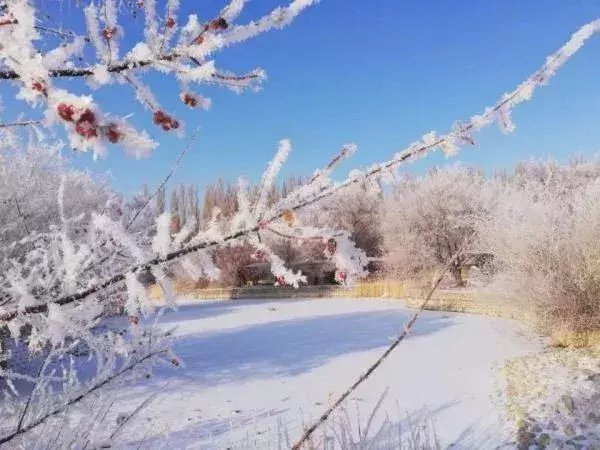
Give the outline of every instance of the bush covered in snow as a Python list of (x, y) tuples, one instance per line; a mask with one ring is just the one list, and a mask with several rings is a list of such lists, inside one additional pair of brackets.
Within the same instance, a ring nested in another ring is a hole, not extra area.
[(397, 181), (392, 193), (386, 197), (382, 226), (388, 266), (393, 273), (403, 278), (427, 278), (432, 270), (441, 269), (461, 246), (465, 253), (452, 267), (451, 272), (458, 286), (464, 283), (461, 267), (474, 263), (472, 255), (489, 255), (495, 274), (493, 288), (503, 295), (513, 297), (534, 313), (547, 332), (557, 327), (569, 330), (583, 331), (600, 329), (600, 216), (600, 160), (575, 160), (564, 166), (552, 161), (519, 163), (513, 172), (498, 173), (488, 178), (475, 169), (458, 166), (433, 170), (420, 178), (402, 177)]
[(498, 200), (492, 214), (481, 223), (479, 236), (482, 247), (494, 254), (495, 262), (504, 280), (503, 289), (508, 288), (512, 296), (523, 298), (535, 310), (536, 316), (547, 331), (556, 331), (557, 327), (578, 331), (600, 329), (600, 198), (600, 163), (596, 161), (578, 161), (566, 166), (560, 166), (555, 163), (525, 163), (518, 167), (514, 174), (499, 181)]

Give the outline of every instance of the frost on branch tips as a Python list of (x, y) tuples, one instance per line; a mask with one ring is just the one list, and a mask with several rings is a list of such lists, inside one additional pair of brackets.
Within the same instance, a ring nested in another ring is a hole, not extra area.
[[(95, 157), (104, 154), (106, 145), (118, 144), (134, 157), (146, 157), (157, 145), (149, 133), (178, 131), (183, 126), (175, 111), (168, 111), (161, 101), (173, 108), (179, 107), (208, 109), (212, 101), (194, 90), (208, 85), (227, 88), (237, 92), (258, 89), (265, 76), (264, 71), (257, 67), (241, 75), (217, 68), (216, 55), (231, 45), (239, 43), (271, 30), (284, 27), (306, 8), (317, 0), (293, 0), (248, 23), (236, 23), (246, 3), (242, 0), (225, 1), (221, 10), (214, 10), (212, 19), (200, 20), (197, 14), (179, 15), (180, 0), (129, 2), (110, 0), (88, 3), (86, 7), (69, 9), (62, 24), (59, 17), (51, 17), (44, 2), (37, 0), (8, 0), (0, 13), (0, 39), (3, 44), (0, 48), (0, 79), (15, 84), (18, 89), (18, 98), (27, 103), (35, 119), (42, 117), (46, 125), (59, 124), (67, 133), (71, 146), (80, 151), (92, 150)], [(124, 84), (130, 87), (134, 96), (147, 111), (156, 128), (152, 130), (139, 130), (124, 118), (103, 112), (96, 99), (96, 92), (115, 84)], [(170, 78), (180, 89), (179, 98), (156, 97), (150, 85), (145, 82), (153, 73)], [(75, 32), (66, 28), (67, 24), (77, 27)]]

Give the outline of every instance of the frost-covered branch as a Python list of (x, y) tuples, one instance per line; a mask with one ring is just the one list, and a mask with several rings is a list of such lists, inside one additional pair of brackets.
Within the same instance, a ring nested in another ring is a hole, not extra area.
[(0, 123), (0, 128), (21, 127), (37, 125), (41, 124), (42, 120), (28, 120), (26, 121), (19, 121), (7, 123)]
[(147, 354), (122, 368), (109, 376), (94, 384), (84, 391), (69, 399), (59, 406), (46, 413), (32, 422), (24, 426), (20, 426), (13, 432), (4, 436), (0, 437), (0, 444), (4, 444), (10, 442), (19, 436), (26, 433), (39, 426), (51, 418), (63, 412), (70, 407), (87, 398), (92, 393), (102, 388), (131, 371), (150, 360), (159, 356), (167, 353), (167, 350), (159, 350)]
[[(85, 23), (85, 35), (62, 31), (62, 27), (46, 26), (42, 3), (34, 0), (9, 0), (2, 10), (0, 21), (0, 80), (13, 81), (19, 89), (18, 98), (27, 102), (31, 107), (44, 109), (45, 125), (59, 124), (67, 131), (72, 147), (82, 151), (92, 150), (95, 157), (105, 154), (105, 144), (120, 144), (132, 155), (138, 157), (147, 156), (157, 145), (146, 131), (138, 131), (124, 119), (104, 114), (94, 99), (93, 90), (126, 80), (132, 87), (135, 95), (152, 113), (153, 122), (164, 131), (180, 129), (181, 122), (159, 105), (149, 87), (136, 78), (155, 72), (172, 77), (181, 87), (180, 99), (184, 106), (209, 108), (210, 100), (192, 91), (191, 86), (215, 85), (229, 88), (237, 92), (258, 88), (265, 77), (265, 72), (258, 68), (241, 75), (218, 69), (215, 63), (216, 55), (227, 48), (268, 31), (286, 26), (303, 10), (314, 4), (317, 0), (292, 0), (285, 6), (276, 7), (264, 16), (248, 23), (235, 23), (246, 2), (237, 0), (230, 0), (213, 19), (202, 23), (194, 13), (185, 18), (178, 17), (179, 1), (166, 0), (164, 12), (159, 11), (157, 0), (146, 0), (133, 6), (144, 18), (144, 28), (130, 48), (124, 49), (124, 34), (130, 32), (124, 10), (117, 0), (103, 0), (98, 3), (91, 2), (81, 10), (74, 9), (75, 19)], [(86, 95), (75, 94), (81, 86), (73, 83), (78, 78), (85, 79)], [(58, 78), (70, 79), (70, 85), (57, 82)]]

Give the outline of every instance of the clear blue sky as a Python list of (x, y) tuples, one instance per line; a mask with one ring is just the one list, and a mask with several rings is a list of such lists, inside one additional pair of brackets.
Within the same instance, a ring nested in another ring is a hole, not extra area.
[[(200, 136), (171, 182), (195, 182), (201, 186), (218, 177), (235, 180), (240, 174), (256, 181), (283, 137), (291, 138), (294, 150), (282, 174), (309, 174), (324, 163), (344, 143), (355, 142), (360, 148), (345, 169), (383, 160), (432, 129), (446, 132), (455, 120), (468, 118), (509, 90), (542, 64), (546, 56), (561, 46), (578, 27), (600, 16), (600, 0), (323, 0), (282, 31), (274, 31), (224, 51), (216, 61), (220, 67), (241, 72), (260, 66), (269, 74), (262, 92), (238, 95), (226, 90), (204, 89), (214, 102), (209, 112), (189, 112), (179, 105), (175, 83), (160, 83), (161, 79), (153, 79), (159, 101), (186, 121), (188, 132), (200, 125)], [(494, 125), (479, 135), (477, 148), (467, 148), (451, 161), (436, 155), (407, 168), (419, 171), (434, 164), (446, 164), (456, 161), (483, 166), (486, 170), (512, 166), (517, 160), (550, 156), (563, 161), (573, 154), (593, 155), (600, 151), (600, 35), (592, 39), (531, 102), (521, 105), (514, 113), (516, 132), (506, 137)], [(134, 112), (133, 122), (145, 126), (161, 144), (152, 158), (142, 161), (127, 158), (115, 147), (104, 160), (94, 163), (89, 154), (76, 158), (76, 165), (96, 171), (111, 170), (114, 187), (130, 195), (143, 184), (158, 185), (186, 141), (157, 130), (124, 87), (115, 92), (100, 91), (103, 109), (120, 113)], [(215, 0), (182, 0), (185, 11), (201, 3), (201, 17), (209, 16), (222, 2)], [(284, 0), (253, 0), (243, 18), (254, 17)]]

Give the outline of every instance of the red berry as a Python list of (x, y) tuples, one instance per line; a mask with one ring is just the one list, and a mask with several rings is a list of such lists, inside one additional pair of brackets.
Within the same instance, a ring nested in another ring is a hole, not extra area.
[(163, 123), (166, 117), (166, 114), (163, 112), (159, 110), (158, 110), (154, 112), (153, 119), (154, 123), (158, 125), (159, 124)]
[(176, 22), (174, 18), (172, 17), (168, 17), (168, 18), (165, 25), (166, 25), (167, 28), (173, 28), (175, 26)]
[(34, 81), (32, 84), (32, 89), (43, 94), (45, 96), (47, 96), (47, 89), (45, 83), (38, 81)]
[(139, 318), (136, 316), (128, 316), (128, 319), (129, 323), (137, 325), (139, 322)]
[(86, 138), (97, 137), (97, 129), (96, 118), (94, 114), (90, 109), (86, 109), (80, 116), (77, 121), (76, 128), (76, 132), (82, 136)]
[(285, 278), (282, 276), (278, 276), (277, 278), (277, 282), (275, 282), (279, 285), (284, 285), (285, 283)]
[(119, 130), (117, 124), (113, 123), (111, 123), (105, 128), (104, 132), (107, 139), (112, 143), (116, 143), (120, 141), (122, 137), (122, 135)]
[(91, 124), (88, 122), (78, 122), (76, 126), (76, 132), (83, 137), (88, 139), (97, 136), (97, 131), (95, 127)]
[(80, 116), (78, 120), (78, 124), (80, 122), (88, 122), (95, 125), (96, 121), (96, 118), (94, 113), (89, 109), (85, 109), (83, 113)]
[(188, 93), (182, 93), (181, 98), (185, 105), (186, 105), (192, 108), (196, 107), (198, 102), (196, 98), (192, 95)]
[(111, 27), (113, 28), (105, 28), (102, 33), (105, 39), (108, 40), (112, 39), (116, 34), (117, 32), (117, 28), (115, 27)]
[(177, 129), (179, 127), (179, 123), (177, 120), (170, 118), (168, 120), (163, 123), (162, 124), (162, 129), (165, 131), (169, 131), (173, 129)]
[(227, 29), (228, 25), (227, 21), (223, 18), (219, 18), (212, 21), (211, 20), (210, 27), (211, 29), (216, 30), (223, 29), (221, 30)]
[(330, 254), (334, 254), (336, 251), (337, 247), (337, 243), (335, 239), (334, 238), (330, 238), (327, 243), (327, 252)]
[(60, 103), (57, 107), (57, 111), (59, 116), (64, 120), (69, 122), (73, 120), (74, 110), (73, 106), (72, 105), (68, 105), (64, 103)]
[(204, 37), (201, 35), (199, 35), (194, 41), (194, 43), (199, 45), (203, 43), (204, 41)]

